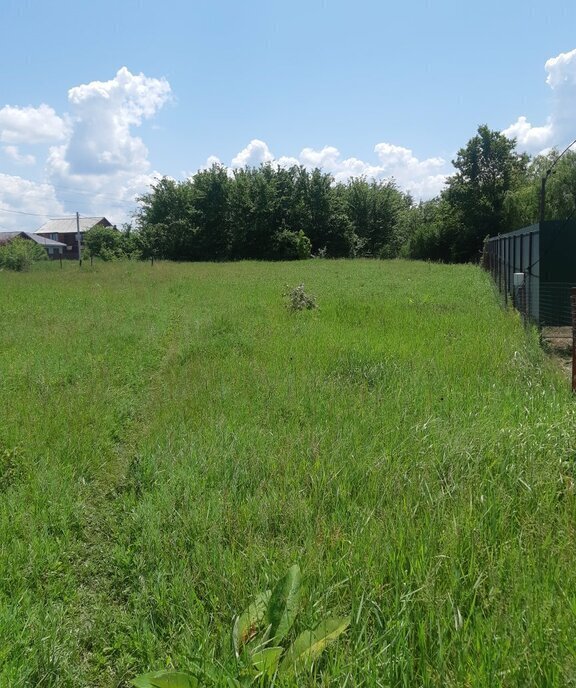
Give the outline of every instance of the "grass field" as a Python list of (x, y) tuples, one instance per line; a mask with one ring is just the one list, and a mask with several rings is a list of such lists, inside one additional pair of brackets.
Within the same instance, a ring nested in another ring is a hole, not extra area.
[[(139, 672), (173, 666), (183, 668), (197, 656), (231, 663), (230, 624), (252, 597), (297, 561), (303, 570), (306, 592), (298, 628), (308, 627), (328, 612), (353, 616), (349, 632), (326, 652), (315, 673), (299, 685), (344, 686), (576, 686), (576, 583), (575, 406), (566, 381), (540, 350), (536, 333), (524, 330), (515, 314), (502, 310), (485, 274), (475, 267), (398, 262), (321, 260), (290, 264), (99, 264), (91, 267), (45, 265), (28, 274), (0, 272), (0, 687), (124, 687)], [(317, 297), (319, 310), (291, 313), (284, 307), (283, 289), (301, 282)]]

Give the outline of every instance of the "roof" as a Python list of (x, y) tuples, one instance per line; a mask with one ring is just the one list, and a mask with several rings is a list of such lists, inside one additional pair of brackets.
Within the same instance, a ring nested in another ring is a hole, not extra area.
[(0, 244), (6, 243), (15, 238), (20, 238), (32, 240), (36, 243), (45, 247), (65, 247), (67, 244), (43, 237), (33, 233), (22, 231), (15, 232), (0, 232)]
[[(68, 217), (49, 220), (49, 221), (36, 230), (36, 234), (40, 234), (59, 233), (57, 234), (78, 233), (76, 217)], [(99, 217), (80, 217), (78, 223), (81, 232), (86, 232), (96, 225), (101, 225), (107, 227), (112, 225), (104, 216)]]

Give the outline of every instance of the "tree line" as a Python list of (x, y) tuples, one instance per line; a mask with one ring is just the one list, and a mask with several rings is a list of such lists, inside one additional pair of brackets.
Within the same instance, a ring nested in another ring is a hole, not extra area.
[(412, 204), (411, 198), (398, 189), (394, 181), (379, 182), (356, 178), (345, 184), (335, 184), (332, 176), (318, 169), (310, 171), (300, 166), (286, 168), (265, 164), (259, 167), (239, 169), (230, 174), (225, 167), (215, 164), (211, 168), (199, 171), (190, 179), (180, 182), (164, 177), (146, 194), (141, 197), (135, 224), (145, 253), (172, 260), (219, 260), (260, 259), (285, 260), (309, 257), (311, 253), (332, 257), (349, 257), (359, 255), (392, 256), (397, 254), (403, 242), (403, 216)]
[(412, 258), (452, 262), (479, 261), (485, 238), (525, 227), (539, 221), (541, 180), (554, 164), (554, 172), (548, 179), (544, 220), (567, 220), (576, 213), (576, 154), (569, 151), (559, 160), (559, 152), (555, 149), (543, 154), (532, 157), (516, 151), (516, 142), (482, 124), (464, 148), (460, 149), (453, 163), (456, 171), (447, 181), (444, 189), (439, 196), (412, 208), (414, 230), (410, 238), (407, 253)]
[[(516, 151), (516, 142), (482, 124), (453, 162), (455, 173), (448, 178), (442, 192), (433, 200), (417, 203), (392, 180), (378, 182), (356, 177), (338, 184), (331, 175), (319, 169), (309, 170), (299, 165), (287, 168), (266, 164), (232, 171), (217, 163), (182, 182), (164, 177), (139, 199), (133, 230), (120, 238), (116, 232), (99, 228), (87, 233), (88, 251), (103, 258), (125, 255), (173, 260), (201, 261), (250, 259), (279, 260), (303, 259), (313, 255), (329, 257), (369, 256), (383, 258), (403, 257), (451, 262), (478, 261), (485, 237), (509, 231), (538, 221), (540, 179), (557, 159), (557, 150), (532, 158)], [(557, 163), (548, 183), (546, 219), (564, 219), (576, 211), (576, 154), (569, 152)]]

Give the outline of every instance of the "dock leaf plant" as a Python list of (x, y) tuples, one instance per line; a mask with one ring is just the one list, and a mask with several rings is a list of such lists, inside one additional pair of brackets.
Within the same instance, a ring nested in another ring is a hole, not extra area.
[(293, 681), (296, 674), (313, 670), (315, 663), (327, 646), (335, 641), (349, 627), (350, 617), (326, 617), (311, 630), (304, 630), (290, 643), (287, 638), (296, 620), (300, 606), (301, 584), (301, 570), (295, 563), (278, 582), (273, 589), (260, 592), (243, 612), (235, 617), (232, 632), (232, 642), (236, 663), (236, 671), (232, 673), (222, 665), (215, 662), (210, 664), (195, 663), (185, 671), (159, 671), (141, 675), (132, 681), (135, 688), (194, 688), (202, 686), (259, 686), (282, 685), (284, 681)]

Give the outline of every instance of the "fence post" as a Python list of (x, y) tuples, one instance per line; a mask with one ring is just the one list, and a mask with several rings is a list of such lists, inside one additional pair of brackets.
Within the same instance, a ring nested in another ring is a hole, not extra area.
[(576, 288), (572, 286), (571, 293), (571, 309), (572, 331), (572, 391), (576, 393)]

